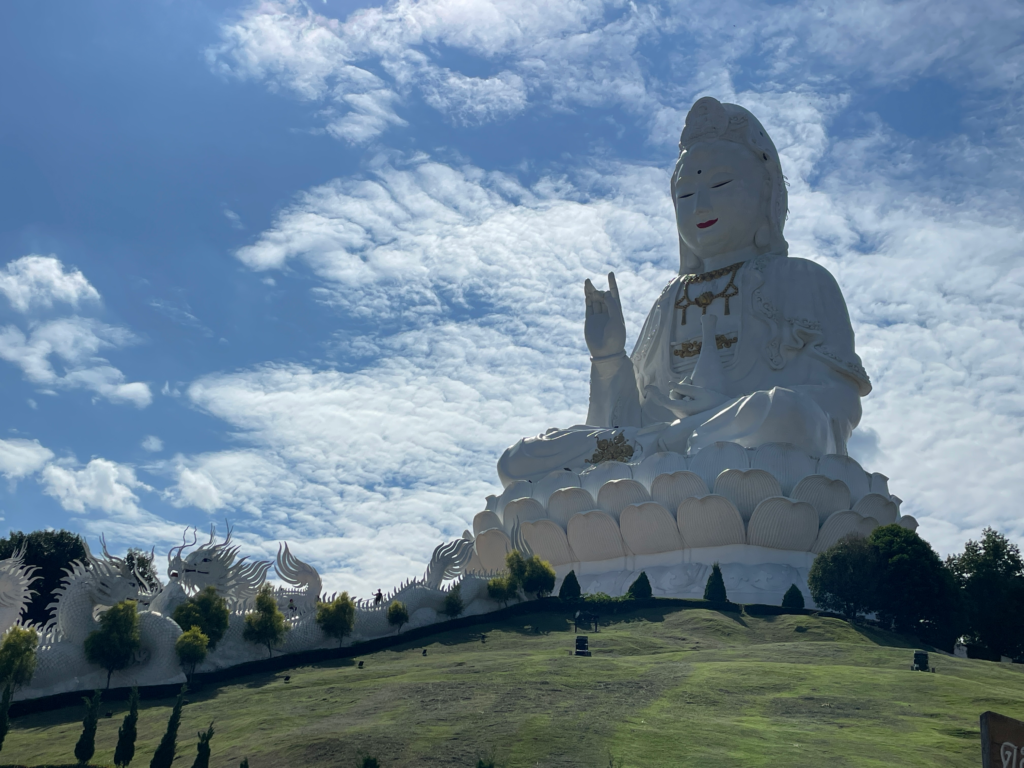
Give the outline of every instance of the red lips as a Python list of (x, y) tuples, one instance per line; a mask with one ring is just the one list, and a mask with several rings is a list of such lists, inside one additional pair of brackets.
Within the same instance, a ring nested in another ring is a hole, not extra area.
[(715, 224), (718, 220), (717, 218), (701, 223), (697, 223), (697, 227), (701, 229), (707, 228)]

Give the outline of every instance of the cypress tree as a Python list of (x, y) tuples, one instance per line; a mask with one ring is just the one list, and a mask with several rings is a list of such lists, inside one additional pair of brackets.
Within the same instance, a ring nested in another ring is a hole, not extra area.
[(782, 602), (782, 608), (803, 609), (805, 606), (805, 601), (803, 595), (797, 586), (793, 583), (784, 595)]
[(12, 686), (9, 684), (5, 686), (2, 698), (0, 702), (0, 749), (1, 749), (9, 729), (9, 711), (12, 695)]
[(129, 765), (134, 757), (137, 734), (138, 708), (139, 699), (138, 688), (133, 686), (131, 690), (129, 701), (129, 711), (118, 730), (118, 739), (114, 755), (114, 764), (120, 768), (124, 768)]
[(715, 602), (727, 602), (728, 599), (723, 577), (718, 563), (716, 561), (713, 565), (711, 574), (707, 582), (704, 594), (703, 599)]
[(559, 598), (563, 600), (575, 600), (581, 598), (581, 588), (574, 571), (572, 569), (563, 581), (559, 591)]
[(651, 598), (653, 594), (651, 585), (645, 571), (642, 572), (629, 588), (627, 594), (630, 598), (637, 599), (646, 599)]
[(177, 732), (180, 722), (183, 697), (187, 689), (187, 685), (183, 685), (178, 695), (167, 725), (166, 730), (150, 763), (150, 768), (171, 768), (175, 753)]
[(87, 706), (86, 716), (83, 721), (83, 731), (74, 749), (74, 754), (79, 763), (88, 763), (95, 753), (95, 737), (98, 721), (101, 698), (101, 691), (95, 690), (92, 699), (83, 697), (83, 701)]
[(197, 747), (197, 755), (195, 760), (192, 765), (192, 768), (209, 768), (210, 755), (211, 755), (210, 741), (214, 733), (213, 723), (211, 723), (206, 733), (200, 732), (198, 734), (199, 741)]

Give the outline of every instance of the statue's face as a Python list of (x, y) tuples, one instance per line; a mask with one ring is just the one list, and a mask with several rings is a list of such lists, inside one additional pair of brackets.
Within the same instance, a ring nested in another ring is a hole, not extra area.
[(180, 579), (187, 586), (203, 589), (206, 585), (215, 585), (225, 582), (228, 574), (228, 566), (220, 560), (212, 557), (210, 553), (201, 549), (191, 553), (185, 558)]
[(768, 172), (763, 162), (749, 149), (737, 143), (723, 140), (696, 144), (684, 156), (674, 191), (678, 231), (685, 245), (699, 258), (704, 259), (750, 246), (759, 227), (766, 222), (763, 200), (768, 191)]

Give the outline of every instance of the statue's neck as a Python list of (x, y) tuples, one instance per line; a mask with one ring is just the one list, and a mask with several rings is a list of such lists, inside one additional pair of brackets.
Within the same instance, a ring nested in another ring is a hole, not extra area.
[(765, 250), (753, 244), (738, 250), (720, 254), (701, 259), (703, 272), (708, 272), (752, 259), (760, 253)]

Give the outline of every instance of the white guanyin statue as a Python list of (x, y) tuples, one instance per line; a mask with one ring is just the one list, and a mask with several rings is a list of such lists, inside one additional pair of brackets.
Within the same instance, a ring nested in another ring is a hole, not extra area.
[(854, 348), (854, 336), (842, 293), (828, 270), (811, 261), (790, 257), (783, 231), (787, 213), (787, 189), (777, 150), (761, 123), (745, 108), (706, 97), (696, 102), (687, 116), (671, 186), (679, 237), (680, 269), (654, 303), (631, 355), (624, 350), (626, 332), (614, 273), (605, 292), (585, 283), (586, 308), (585, 337), (591, 356), (590, 405), (586, 424), (523, 439), (505, 452), (498, 464), (499, 477), (506, 486), (516, 480), (538, 480), (557, 469), (583, 470), (597, 449), (597, 439), (618, 438), (633, 449), (633, 462), (660, 451), (690, 453), (723, 440), (751, 448), (770, 442), (792, 443), (813, 455), (846, 454), (846, 442), (861, 416), (860, 398), (872, 388)]

